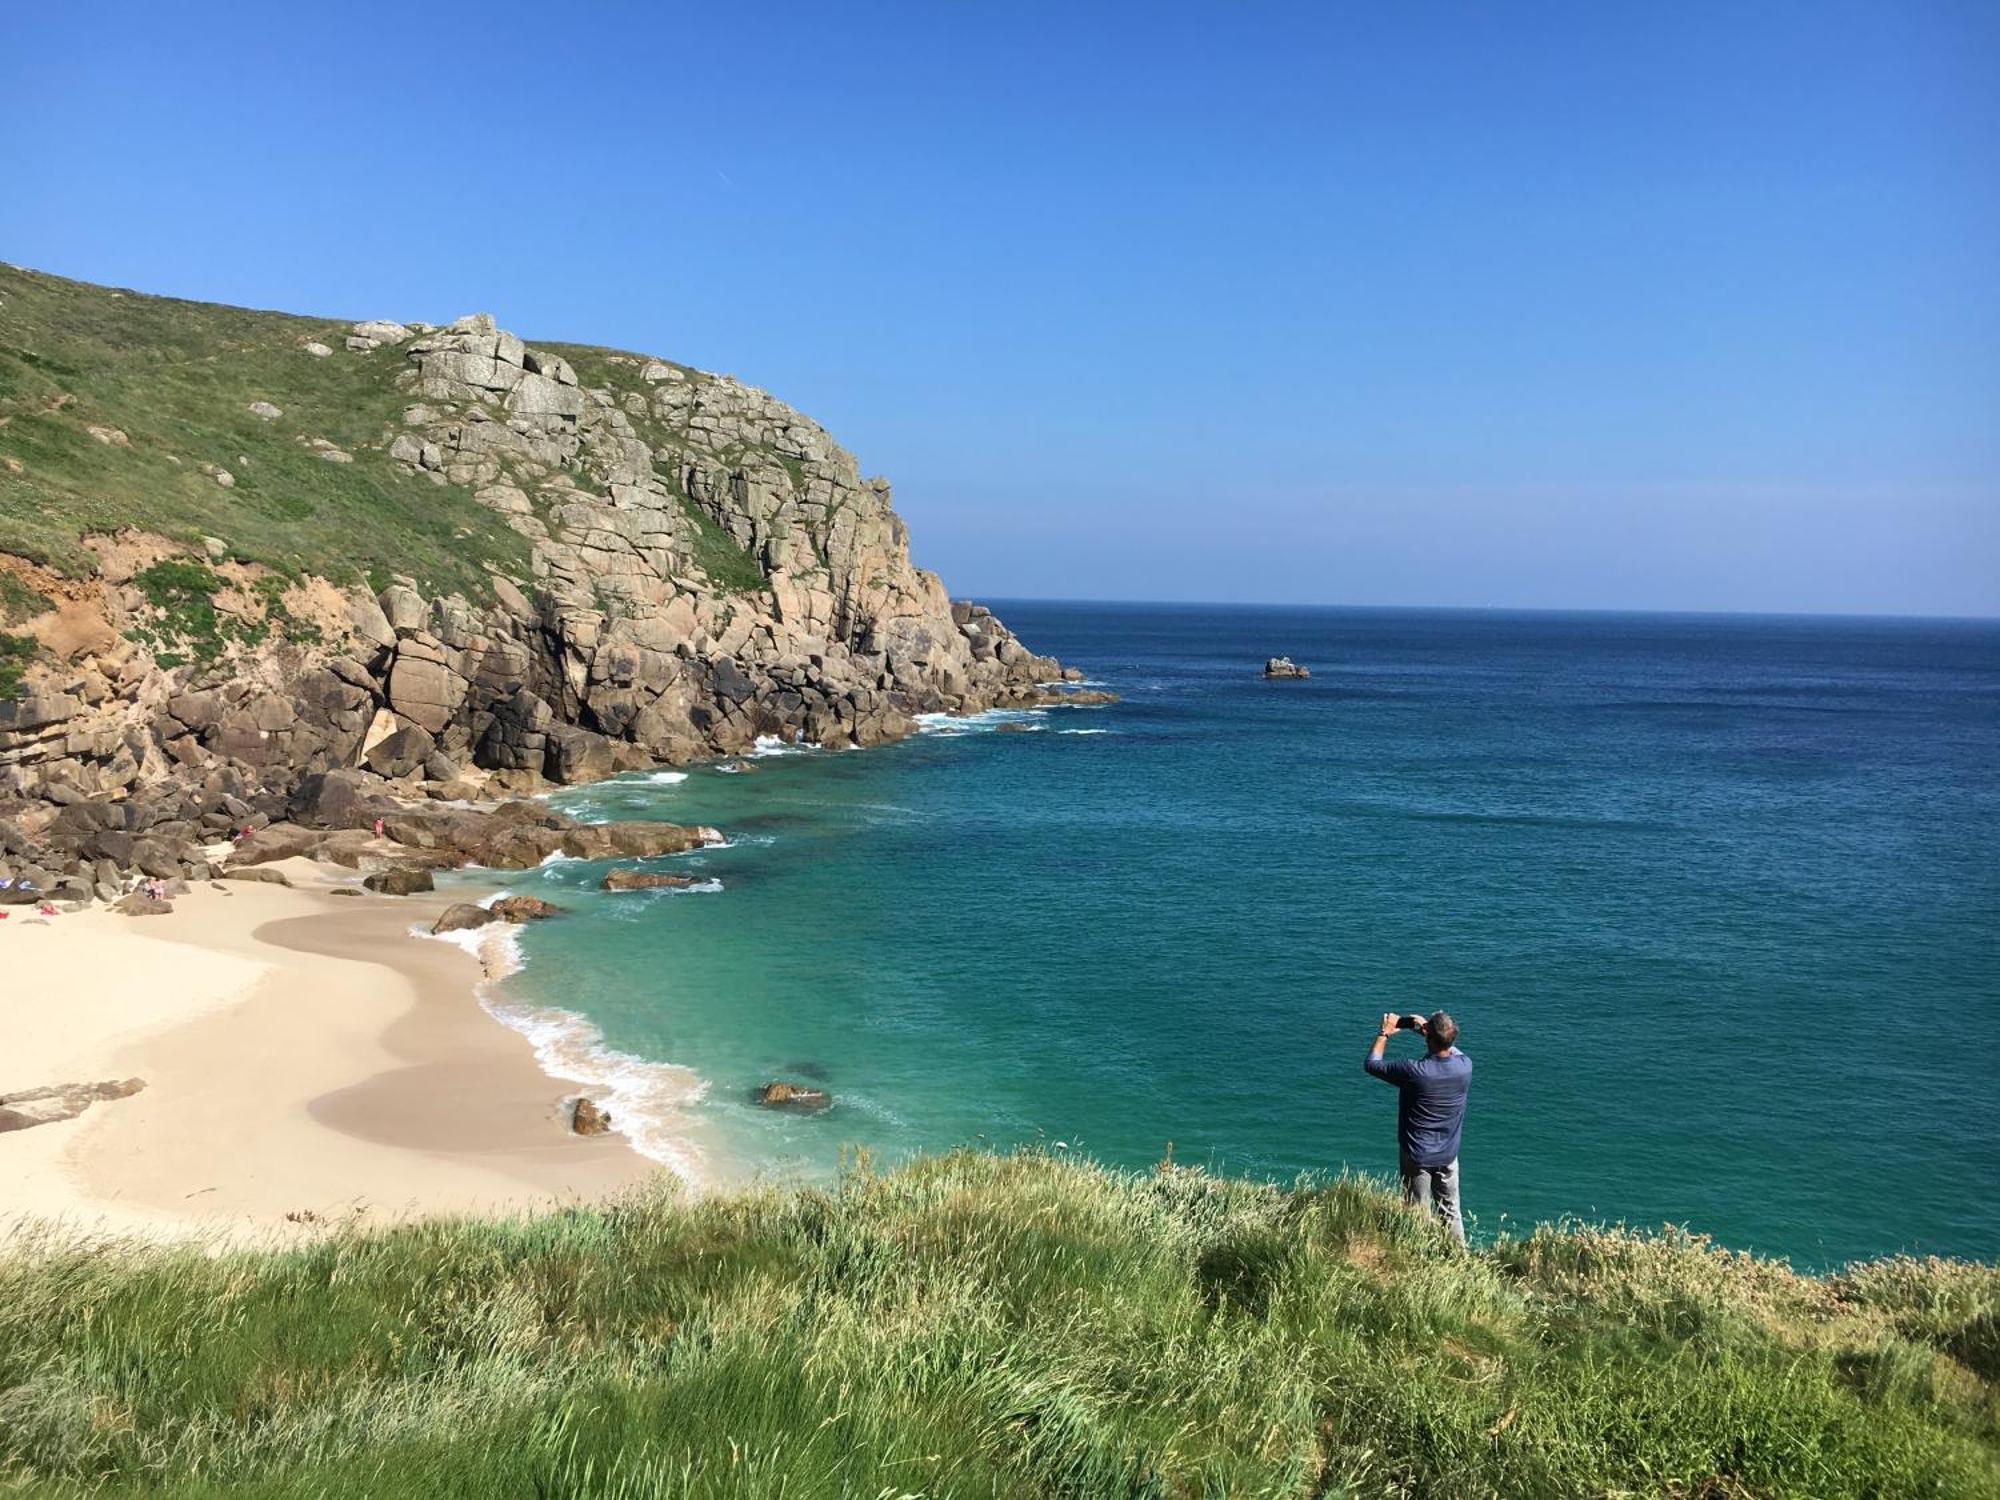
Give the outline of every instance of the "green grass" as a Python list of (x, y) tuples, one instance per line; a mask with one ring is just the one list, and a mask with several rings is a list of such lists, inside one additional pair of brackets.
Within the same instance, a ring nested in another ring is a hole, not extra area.
[[(130, 580), (158, 613), (130, 633), (154, 650), (156, 662), (166, 667), (190, 660), (207, 663), (219, 656), (230, 640), (253, 646), (267, 636), (269, 615), (258, 621), (222, 617), (215, 607), (215, 596), (225, 584), (208, 565), (188, 559), (165, 559), (141, 571)], [(276, 597), (266, 592), (267, 607)]]
[(53, 601), (10, 573), (0, 572), (0, 624), (15, 624), (32, 618), (53, 608)]
[(38, 654), (39, 647), (35, 639), (26, 635), (0, 632), (0, 701), (14, 697), (19, 689), (23, 676)]
[[(488, 566), (526, 578), (528, 543), (466, 490), (407, 474), (383, 452), (409, 399), (392, 381), (404, 361), (394, 349), (354, 355), (340, 347), (347, 323), (119, 292), (0, 264), (0, 548), (79, 576), (92, 570), (84, 536), (130, 526), (165, 534), (196, 548), (204, 536), (220, 537), (239, 559), (264, 563), (290, 576), (309, 570), (343, 583), (369, 574), (408, 573), (428, 587), (486, 596)], [(353, 456), (350, 464), (326, 463), (301, 439), (326, 438)], [(266, 423), (247, 409), (261, 399), (282, 408), (282, 418)], [(312, 339), (334, 348), (331, 357), (314, 358), (300, 347)], [(91, 427), (124, 434), (123, 443), (99, 441)], [(225, 489), (207, 471), (227, 470), (235, 483)]]
[(1547, 1229), (1468, 1255), (1452, 1251), (1378, 1186), (1349, 1179), (1283, 1191), (1179, 1169), (1128, 1175), (1051, 1157), (960, 1154), (815, 1190), (767, 1190), (684, 1205), (670, 1193), (538, 1217), (342, 1232), (311, 1248), (251, 1253), (84, 1243), (55, 1230), (0, 1257), (0, 1491), (51, 1495), (1012, 1497), (1345, 1496), (1989, 1496), (2000, 1492), (2000, 1416), (1989, 1361), (2000, 1269), (1900, 1259), (1817, 1280), (1674, 1233)]

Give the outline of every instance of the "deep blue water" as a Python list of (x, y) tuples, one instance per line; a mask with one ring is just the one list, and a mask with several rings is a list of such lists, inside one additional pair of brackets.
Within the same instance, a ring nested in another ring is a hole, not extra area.
[[(659, 864), (702, 870), (721, 888), (674, 894), (598, 894), (599, 865), (557, 864), (522, 878), (572, 911), (530, 931), (514, 997), (587, 1015), (607, 1048), (691, 1071), (622, 1070), (618, 1103), (659, 1117), (653, 1140), (686, 1139), (708, 1172), (825, 1173), (857, 1145), (883, 1158), (963, 1143), (1046, 1142), (1129, 1165), (1174, 1158), (1284, 1180), (1303, 1170), (1393, 1170), (1394, 1094), (1358, 1067), (1382, 1009), (1450, 1009), (1477, 1068), (1462, 1162), (1467, 1203), (1481, 1233), (1564, 1216), (1688, 1223), (1728, 1242), (1819, 1264), (1904, 1248), (1992, 1257), (2000, 1246), (2000, 623), (1012, 603), (996, 607), (1023, 637), (1125, 695), (1117, 707), (988, 717), (868, 752), (771, 754), (743, 775), (697, 766), (683, 780), (634, 778), (561, 795), (574, 812), (715, 822), (732, 846)], [(775, 1077), (824, 1082), (836, 1107), (810, 1119), (755, 1109), (746, 1091)], [(1265, 682), (1259, 667), (1274, 652), (1311, 664), (1309, 682)]]

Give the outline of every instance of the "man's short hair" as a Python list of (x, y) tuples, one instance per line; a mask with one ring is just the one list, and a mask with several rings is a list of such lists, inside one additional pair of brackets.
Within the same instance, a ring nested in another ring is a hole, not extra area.
[(1454, 1044), (1458, 1034), (1457, 1023), (1445, 1012), (1441, 1010), (1432, 1014), (1428, 1020), (1426, 1028), (1426, 1038), (1434, 1046), (1440, 1050), (1448, 1048)]

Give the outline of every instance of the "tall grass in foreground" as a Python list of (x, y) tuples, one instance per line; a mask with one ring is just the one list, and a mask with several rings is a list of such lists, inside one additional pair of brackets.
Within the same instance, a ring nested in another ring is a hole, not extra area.
[(226, 1254), (40, 1237), (0, 1252), (0, 1492), (49, 1494), (485, 1497), (1340, 1496), (1354, 1495), (1985, 1496), (2000, 1494), (2000, 1267), (1899, 1258), (1816, 1279), (1676, 1233), (1543, 1229), (1470, 1255), (1450, 1251), (1378, 1186), (1351, 1178), (1289, 1191), (1177, 1169), (1134, 1175), (1046, 1157), (957, 1154), (818, 1190), (767, 1191), (687, 1205), (665, 1192), (608, 1208), (342, 1233), (304, 1249)]

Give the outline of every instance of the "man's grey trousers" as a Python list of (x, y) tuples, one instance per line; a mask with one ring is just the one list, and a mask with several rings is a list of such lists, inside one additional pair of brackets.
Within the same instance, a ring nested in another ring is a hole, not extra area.
[(1401, 1174), (1406, 1196), (1409, 1201), (1435, 1214), (1461, 1246), (1466, 1242), (1461, 1210), (1459, 1186), (1459, 1165), (1456, 1159), (1442, 1166), (1430, 1167), (1420, 1166), (1406, 1156), (1400, 1158)]

